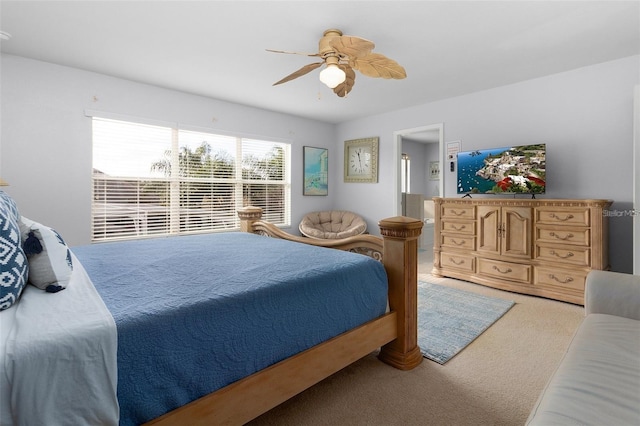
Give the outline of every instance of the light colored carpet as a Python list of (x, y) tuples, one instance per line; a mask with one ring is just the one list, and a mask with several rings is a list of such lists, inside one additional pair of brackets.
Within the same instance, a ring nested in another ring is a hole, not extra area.
[(269, 425), (475, 425), (523, 425), (540, 392), (558, 364), (583, 316), (583, 308), (576, 305), (506, 292), (457, 280), (436, 278), (421, 272), (419, 279), (485, 295), (515, 301), (515, 305), (500, 319), (461, 352), (444, 365), (425, 359), (414, 371), (400, 371), (382, 363), (372, 354), (344, 369), (253, 421), (252, 426)]

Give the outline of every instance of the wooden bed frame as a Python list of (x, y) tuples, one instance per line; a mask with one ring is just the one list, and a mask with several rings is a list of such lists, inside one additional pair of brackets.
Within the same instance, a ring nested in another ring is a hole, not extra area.
[(314, 245), (358, 252), (382, 261), (388, 276), (389, 313), (238, 381), (151, 421), (147, 425), (219, 425), (240, 425), (248, 422), (352, 363), (380, 348), (378, 359), (400, 370), (411, 370), (421, 363), (422, 355), (417, 343), (417, 240), (422, 230), (422, 221), (402, 216), (381, 220), (379, 225), (382, 238), (370, 235), (362, 235), (339, 240), (319, 240), (291, 235), (271, 224), (261, 220), (263, 210), (258, 207), (245, 207), (238, 212), (242, 231)]

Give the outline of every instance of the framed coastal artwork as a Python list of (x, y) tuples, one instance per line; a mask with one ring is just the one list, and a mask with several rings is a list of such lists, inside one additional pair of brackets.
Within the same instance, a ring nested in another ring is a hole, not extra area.
[(328, 149), (315, 147), (303, 146), (303, 174), (304, 178), (303, 187), (303, 195), (308, 196), (324, 196), (328, 195)]

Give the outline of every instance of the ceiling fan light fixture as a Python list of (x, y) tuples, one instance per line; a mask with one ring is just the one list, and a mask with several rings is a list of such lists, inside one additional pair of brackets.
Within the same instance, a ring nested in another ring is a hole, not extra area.
[[(320, 81), (329, 87), (339, 97), (345, 97), (353, 88), (357, 71), (368, 77), (391, 79), (406, 79), (406, 70), (395, 61), (381, 54), (372, 52), (375, 46), (374, 42), (355, 36), (345, 36), (340, 30), (331, 29), (324, 32), (323, 36), (319, 41), (317, 53), (302, 54), (307, 56), (318, 57), (322, 60), (306, 65), (273, 84), (274, 86), (290, 81), (307, 74), (326, 65), (321, 71), (319, 77)], [(297, 53), (294, 52), (267, 50), (278, 53)]]
[(328, 64), (326, 68), (321, 71), (319, 77), (320, 81), (332, 89), (345, 81), (346, 75), (344, 71), (335, 64)]

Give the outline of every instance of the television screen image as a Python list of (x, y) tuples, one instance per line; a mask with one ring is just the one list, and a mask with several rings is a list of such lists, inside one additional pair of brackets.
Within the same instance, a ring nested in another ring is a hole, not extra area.
[(540, 194), (545, 192), (546, 186), (546, 144), (534, 144), (460, 152), (457, 155), (458, 176), (457, 194), (494, 194), (507, 193)]

